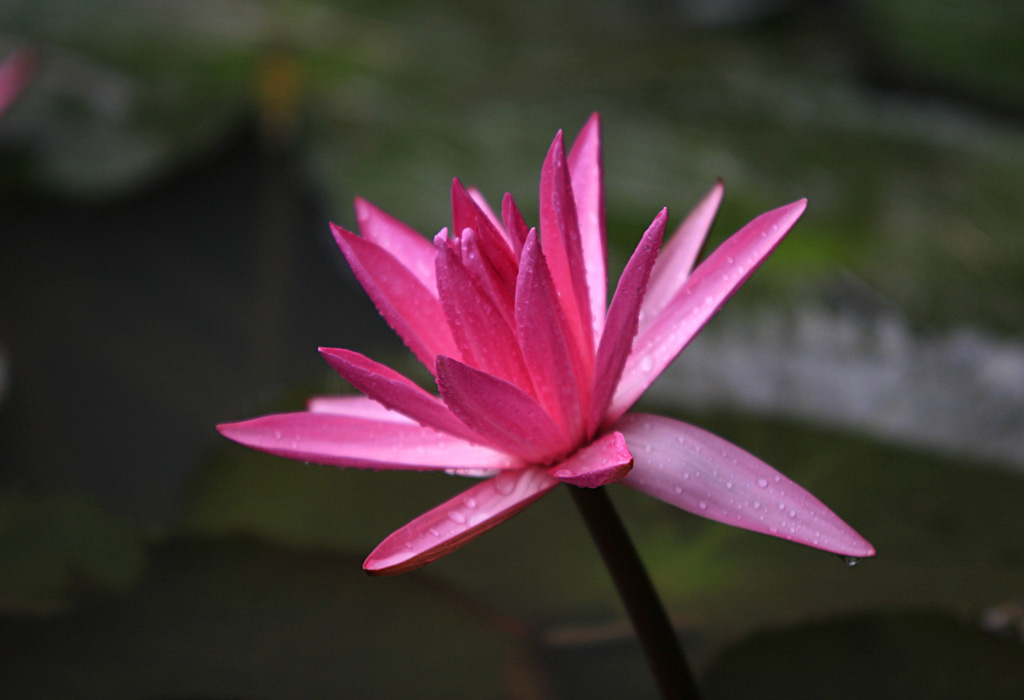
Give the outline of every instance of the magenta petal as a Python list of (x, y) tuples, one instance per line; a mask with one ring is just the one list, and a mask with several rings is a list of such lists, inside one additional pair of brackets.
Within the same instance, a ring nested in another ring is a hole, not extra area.
[(636, 338), (610, 406), (606, 420), (613, 421), (624, 414), (667, 366), (699, 332), (710, 318), (778, 245), (806, 208), (806, 200), (801, 200), (758, 216), (716, 249), (693, 273), (668, 305)]
[(356, 215), (363, 238), (377, 244), (401, 262), (423, 285), (431, 293), (436, 296), (436, 281), (434, 259), (434, 248), (432, 242), (404, 223), (386, 213), (364, 199), (356, 198), (355, 203)]
[(514, 287), (506, 286), (484, 254), (480, 246), (478, 233), (471, 229), (465, 229), (459, 239), (462, 264), (465, 270), (473, 279), (479, 290), (486, 294), (488, 298), (501, 315), (506, 325), (511, 329), (515, 329), (514, 306)]
[(690, 274), (713, 222), (724, 193), (723, 183), (719, 181), (690, 213), (665, 244), (652, 271), (650, 281), (641, 310), (641, 329), (654, 319), (680, 289)]
[(550, 462), (567, 453), (573, 445), (565, 433), (534, 399), (509, 382), (444, 356), (437, 358), (437, 381), (441, 396), (458, 418), (491, 444), (526, 461), (542, 464)]
[(406, 415), (420, 424), (461, 438), (471, 442), (481, 442), (480, 438), (456, 418), (440, 398), (429, 393), (401, 374), (356, 352), (342, 349), (320, 348), (320, 352), (330, 366), (359, 391), (388, 408)]
[(604, 435), (580, 449), (564, 462), (549, 468), (548, 473), (559, 480), (579, 487), (596, 488), (620, 480), (628, 474), (633, 465), (633, 457), (629, 450), (624, 436), (618, 431)]
[(535, 230), (531, 230), (523, 249), (516, 289), (515, 312), (518, 329), (519, 343), (539, 400), (548, 413), (575, 439), (583, 439), (585, 414), (588, 399), (592, 366), (583, 355), (574, 339), (555, 291)]
[(433, 372), (435, 357), (440, 354), (461, 356), (452, 336), (443, 310), (436, 294), (427, 289), (414, 274), (393, 256), (375, 243), (365, 240), (332, 223), (331, 228), (336, 240), (357, 278), (375, 304), (380, 313), (422, 363)]
[(491, 208), (483, 194), (477, 188), (471, 187), (466, 190), (479, 209), (488, 219), (496, 231), (498, 231), (512, 249), (514, 254), (513, 257), (517, 256), (516, 246), (509, 233), (503, 225), (502, 221)]
[(538, 467), (519, 470), (507, 471), (476, 485), (415, 519), (389, 536), (369, 555), (363, 566), (370, 574), (385, 575), (404, 573), (418, 568), (450, 553), (521, 511), (560, 483)]
[(568, 157), (568, 166), (575, 199), (583, 259), (585, 263), (587, 288), (589, 292), (594, 342), (599, 338), (604, 322), (607, 289), (606, 266), (605, 199), (604, 193), (600, 127), (599, 116), (596, 112), (590, 118), (574, 142)]
[(562, 132), (558, 131), (542, 167), (540, 189), (540, 227), (542, 248), (561, 302), (578, 341), (585, 352), (592, 355), (594, 346), (593, 327), (590, 310), (590, 299), (587, 287), (586, 271), (574, 198), (565, 156)]
[(479, 286), (451, 246), (439, 236), (435, 239), (438, 286), (442, 305), (447, 321), (464, 361), (481, 370), (506, 380), (527, 391), (532, 391), (532, 384), (521, 354), (515, 331), (506, 321), (506, 314), (501, 312)]
[(510, 289), (514, 286), (517, 267), (516, 258), (505, 235), (492, 223), (492, 219), (477, 204), (457, 178), (452, 183), (451, 194), (453, 221), (453, 234), (459, 236), (465, 228), (473, 229), (479, 236), (482, 251), (505, 285)]
[(515, 254), (519, 257), (528, 234), (529, 229), (519, 209), (510, 193), (506, 193), (503, 198), (502, 203), (502, 215), (505, 227), (512, 241)]
[(589, 414), (589, 434), (593, 435), (601, 425), (606, 409), (621, 375), (638, 329), (638, 316), (651, 271), (659, 251), (667, 218), (667, 210), (663, 209), (656, 217), (643, 236), (640, 243), (624, 269), (611, 302), (595, 360), (594, 379)]
[(730, 525), (778, 537), (846, 556), (859, 557), (874, 556), (875, 550), (868, 542), (810, 493), (760, 460), (725, 440), (694, 426), (663, 417), (641, 414), (628, 414), (614, 426), (623, 433), (635, 460), (633, 470), (622, 480), (623, 484), (695, 514)]
[(522, 467), (523, 463), (515, 458), (489, 448), (471, 444), (458, 438), (412, 423), (360, 418), (332, 413), (301, 412), (266, 416), (241, 422), (218, 425), (218, 430), (225, 436), (241, 444), (275, 455), (296, 460), (342, 467), (425, 470), (470, 469), (506, 469)]

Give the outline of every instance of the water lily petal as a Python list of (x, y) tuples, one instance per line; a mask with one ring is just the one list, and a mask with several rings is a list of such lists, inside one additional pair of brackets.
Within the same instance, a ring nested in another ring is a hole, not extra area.
[(375, 243), (388, 252), (412, 272), (428, 291), (437, 296), (434, 258), (434, 248), (431, 241), (404, 223), (381, 210), (366, 200), (357, 197), (354, 202), (357, 219), (363, 238)]
[(587, 286), (589, 292), (594, 344), (600, 337), (604, 322), (607, 289), (606, 264), (605, 199), (603, 181), (603, 166), (601, 150), (600, 121), (598, 114), (594, 112), (574, 142), (568, 157), (568, 167), (575, 200)]
[(479, 235), (481, 250), (502, 280), (505, 286), (510, 289), (514, 287), (517, 267), (516, 258), (504, 234), (492, 223), (492, 219), (485, 214), (456, 177), (452, 182), (451, 195), (453, 222), (453, 234), (458, 236), (467, 228), (474, 230)]
[(621, 375), (638, 329), (638, 316), (652, 268), (658, 255), (667, 219), (667, 209), (662, 209), (645, 233), (623, 271), (611, 302), (595, 360), (593, 388), (588, 419), (589, 435), (593, 435), (601, 425), (606, 409)]
[(522, 461), (496, 450), (469, 443), (456, 437), (416, 424), (327, 413), (301, 412), (271, 415), (240, 422), (219, 425), (218, 430), (225, 436), (241, 444), (275, 455), (296, 460), (342, 467), (382, 469), (442, 470), (465, 468), (474, 469), (512, 469), (524, 467)]
[(778, 245), (806, 208), (806, 200), (801, 200), (758, 216), (727, 240), (699, 265), (680, 290), (654, 321), (638, 334), (610, 406), (606, 420), (612, 422), (625, 413), (665, 368), (699, 332), (710, 318)]
[(429, 393), (401, 374), (356, 352), (343, 349), (319, 348), (320, 352), (330, 366), (362, 393), (386, 407), (412, 418), (418, 423), (472, 442), (481, 443), (481, 439), (455, 416), (440, 398)]
[(664, 417), (629, 413), (614, 426), (622, 432), (634, 457), (634, 468), (620, 483), (693, 513), (733, 526), (767, 534), (846, 556), (857, 557), (874, 556), (875, 550), (868, 542), (810, 493), (760, 460), (725, 440), (694, 426)]
[(477, 233), (472, 229), (466, 228), (458, 240), (460, 246), (461, 260), (463, 267), (476, 283), (478, 289), (484, 292), (488, 298), (501, 315), (505, 323), (511, 331), (515, 328), (514, 307), (514, 300), (515, 288), (506, 286), (482, 251)]
[(455, 497), (418, 517), (386, 538), (367, 558), (363, 566), (368, 573), (379, 575), (399, 574), (414, 570), (454, 551), (527, 507), (560, 483), (540, 468), (528, 468), (523, 470), (505, 471), (468, 489)]
[(332, 223), (331, 228), (335, 238), (357, 278), (383, 317), (416, 356), (432, 372), (434, 368), (434, 358), (440, 354), (462, 357), (448, 327), (446, 315), (435, 293), (430, 291), (409, 269), (379, 245), (363, 239)]
[(503, 198), (502, 203), (502, 217), (504, 222), (505, 228), (508, 232), (512, 242), (514, 251), (517, 256), (521, 255), (522, 248), (528, 234), (529, 229), (519, 209), (510, 193), (506, 193)]
[(307, 402), (307, 410), (314, 413), (329, 413), (357, 418), (365, 418), (389, 422), (416, 424), (414, 420), (403, 414), (388, 408), (376, 401), (361, 395), (345, 395), (341, 396), (325, 396), (311, 397)]
[(575, 341), (558, 298), (535, 230), (531, 230), (523, 249), (516, 289), (515, 311), (519, 342), (526, 365), (530, 372), (538, 399), (547, 412), (560, 424), (564, 431), (577, 440), (582, 439), (585, 428), (585, 408), (589, 399), (589, 387), (593, 369)]
[(514, 241), (500, 219), (493, 210), (486, 198), (476, 187), (470, 187), (466, 190), (480, 210), (487, 218), (493, 226), (495, 230), (499, 232), (513, 251), (514, 255), (513, 257), (517, 257), (518, 253)]
[(542, 168), (540, 188), (540, 227), (542, 247), (558, 294), (574, 333), (587, 355), (592, 355), (594, 347), (593, 326), (582, 247), (574, 197), (565, 156), (562, 132), (560, 130), (550, 148)]
[(448, 241), (440, 235), (435, 240), (437, 275), (442, 308), (463, 360), (477, 368), (511, 382), (525, 391), (532, 392), (532, 383), (525, 365), (514, 330), (505, 321), (505, 316), (478, 286)]
[(580, 449), (565, 461), (548, 469), (550, 475), (562, 481), (579, 487), (596, 488), (620, 480), (628, 474), (633, 465), (633, 457), (621, 432), (612, 432), (597, 439)]
[(641, 329), (645, 328), (669, 302), (680, 289), (690, 274), (713, 222), (724, 193), (724, 187), (720, 179), (679, 226), (664, 246), (653, 269), (641, 310)]
[(437, 360), (437, 381), (441, 396), (456, 416), (488, 442), (509, 453), (535, 463), (547, 463), (568, 452), (572, 445), (567, 435), (547, 413), (536, 400), (509, 382), (442, 355)]

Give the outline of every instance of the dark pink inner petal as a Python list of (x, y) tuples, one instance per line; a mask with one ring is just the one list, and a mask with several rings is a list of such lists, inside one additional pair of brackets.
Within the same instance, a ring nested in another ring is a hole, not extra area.
[(624, 436), (618, 432), (613, 432), (600, 437), (579, 450), (566, 460), (548, 469), (550, 475), (562, 481), (579, 487), (596, 488), (620, 480), (628, 474), (633, 465), (633, 457), (629, 450)]
[(590, 299), (590, 309), (594, 343), (596, 344), (603, 327), (605, 313), (607, 284), (606, 259), (605, 203), (601, 146), (600, 121), (598, 114), (594, 113), (580, 132), (569, 153), (568, 164), (572, 189), (574, 193), (581, 243), (582, 254), (586, 271), (586, 281)]

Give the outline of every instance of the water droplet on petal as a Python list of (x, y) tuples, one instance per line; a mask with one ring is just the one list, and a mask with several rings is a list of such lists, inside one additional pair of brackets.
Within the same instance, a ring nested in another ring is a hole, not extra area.
[(673, 488), (674, 492), (678, 495), (681, 495), (683, 490), (682, 486), (676, 484)]
[(757, 481), (757, 485), (762, 488), (766, 488), (768, 484), (768, 483), (767, 479), (763, 478), (758, 478)]
[(699, 501), (698, 505), (701, 510), (705, 510), (707, 509), (707, 505), (706, 501), (701, 500), (703, 501)]
[(448, 513), (449, 519), (458, 524), (465, 524), (466, 518), (464, 514), (458, 511), (452, 511)]
[(476, 508), (477, 504), (476, 500), (471, 497), (467, 497), (463, 500), (466, 507), (471, 509)]
[(273, 434), (274, 435), (274, 439), (279, 440), (282, 438), (282, 434), (280, 430), (275, 430)]
[(640, 364), (640, 370), (643, 372), (651, 372), (653, 369), (653, 360), (648, 356), (646, 356), (641, 359)]

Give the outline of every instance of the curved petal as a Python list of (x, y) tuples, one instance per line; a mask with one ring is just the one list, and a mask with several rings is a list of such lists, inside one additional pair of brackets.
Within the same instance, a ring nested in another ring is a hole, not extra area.
[(437, 381), (441, 396), (456, 416), (491, 444), (510, 454), (516, 455), (527, 461), (544, 464), (570, 451), (572, 444), (566, 434), (534, 399), (509, 382), (442, 355), (437, 360)]
[(558, 131), (542, 167), (540, 189), (540, 227), (542, 247), (556, 288), (567, 317), (582, 348), (590, 355), (594, 352), (593, 324), (590, 312), (590, 302), (574, 197), (565, 156), (562, 132)]
[(681, 289), (658, 316), (636, 339), (610, 406), (606, 421), (612, 422), (625, 413), (666, 367), (698, 333), (710, 318), (778, 245), (806, 208), (806, 200), (801, 200), (758, 216), (716, 249), (692, 274)]
[(515, 243), (501, 221), (490, 206), (485, 196), (476, 187), (470, 187), (466, 190), (479, 209), (487, 218), (493, 226), (496, 231), (501, 234), (505, 240), (513, 250), (513, 253), (517, 255), (515, 248)]
[(568, 167), (575, 200), (587, 286), (589, 292), (594, 344), (603, 330), (607, 290), (605, 211), (605, 203), (601, 146), (600, 121), (598, 114), (594, 113), (587, 122), (573, 144), (568, 157)]
[(595, 359), (593, 389), (589, 410), (588, 427), (589, 435), (593, 435), (601, 425), (606, 409), (621, 375), (638, 329), (638, 317), (652, 268), (658, 255), (667, 219), (667, 209), (662, 209), (645, 233), (622, 273), (608, 311), (606, 322)]
[(577, 439), (583, 439), (585, 415), (584, 411), (588, 401), (593, 367), (586, 359), (575, 342), (558, 299), (535, 230), (531, 230), (523, 249), (516, 289), (515, 312), (520, 346), (540, 403), (568, 434)]
[(367, 241), (332, 223), (331, 228), (336, 240), (357, 278), (384, 318), (416, 356), (432, 372), (434, 368), (434, 358), (440, 354), (462, 357), (452, 336), (443, 308), (436, 295), (426, 288), (414, 274), (388, 252), (373, 242)]
[(875, 550), (869, 543), (810, 493), (755, 457), (719, 437), (691, 425), (663, 417), (630, 413), (614, 426), (623, 433), (635, 460), (634, 468), (621, 483), (690, 512), (722, 523), (778, 537), (846, 556), (857, 557), (874, 556)]
[(458, 236), (467, 228), (474, 230), (480, 238), (480, 246), (484, 255), (493, 267), (506, 286), (510, 289), (514, 286), (517, 268), (516, 258), (506, 238), (492, 222), (491, 218), (482, 210), (456, 177), (452, 182), (451, 195), (453, 222), (453, 234)]
[(393, 217), (366, 200), (357, 197), (354, 202), (357, 219), (363, 238), (377, 244), (393, 256), (414, 274), (428, 291), (436, 296), (436, 278), (434, 260), (434, 248), (430, 240), (399, 220)]
[(470, 442), (481, 443), (481, 439), (455, 416), (440, 398), (429, 393), (401, 374), (356, 352), (343, 349), (320, 348), (321, 355), (335, 371), (362, 393), (384, 406), (407, 416), (420, 424), (461, 438)]
[(541, 468), (527, 468), (522, 470), (506, 471), (472, 487), (450, 500), (423, 514), (393, 533), (377, 546), (365, 561), (363, 567), (369, 573), (376, 575), (391, 575), (411, 571), (450, 553), (521, 511), (559, 484)]
[(342, 467), (382, 469), (439, 470), (460, 469), (505, 469), (522, 468), (523, 462), (493, 449), (469, 443), (458, 438), (416, 424), (327, 413), (300, 412), (271, 415), (240, 422), (219, 425), (218, 429), (225, 437), (252, 448), (290, 459)]
[(634, 459), (621, 432), (613, 432), (600, 437), (583, 447), (566, 460), (548, 469), (549, 475), (572, 485), (587, 488), (597, 488), (620, 480), (627, 475), (632, 468)]
[(649, 285), (641, 309), (641, 330), (653, 320), (680, 289), (690, 274), (713, 222), (724, 193), (724, 187), (720, 179), (691, 212), (675, 231), (664, 246), (652, 271)]
[(525, 242), (529, 230), (525, 221), (519, 209), (510, 193), (506, 193), (503, 198), (502, 203), (502, 215), (505, 227), (511, 239), (514, 251), (517, 256), (521, 255), (522, 248)]

